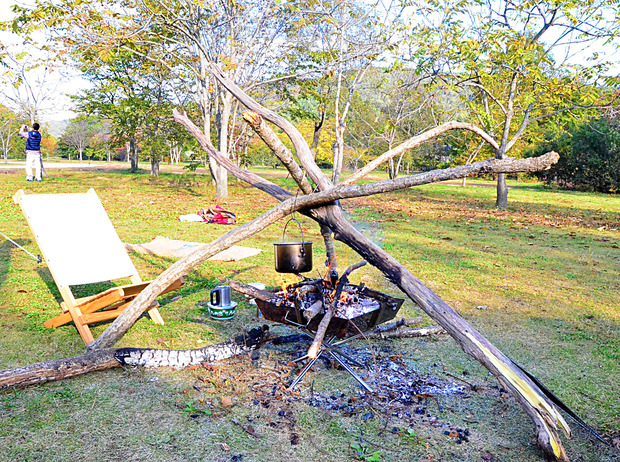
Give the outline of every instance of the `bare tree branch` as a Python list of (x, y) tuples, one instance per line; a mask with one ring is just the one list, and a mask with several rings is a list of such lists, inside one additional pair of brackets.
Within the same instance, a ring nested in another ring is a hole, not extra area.
[(356, 182), (390, 159), (431, 139), (435, 138), (439, 135), (450, 130), (462, 129), (471, 131), (477, 134), (495, 149), (499, 148), (496, 141), (482, 129), (470, 123), (451, 121), (433, 128), (419, 135), (414, 136), (400, 145), (376, 158), (361, 169), (342, 182), (342, 184), (348, 185)]

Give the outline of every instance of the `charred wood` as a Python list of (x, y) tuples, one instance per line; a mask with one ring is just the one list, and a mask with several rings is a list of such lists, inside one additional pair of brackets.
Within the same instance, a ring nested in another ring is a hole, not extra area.
[(323, 307), (323, 303), (320, 299), (314, 303), (308, 308), (303, 310), (303, 314), (307, 321), (309, 321), (314, 318), (314, 317), (320, 313)]
[(376, 329), (372, 332), (366, 335), (367, 338), (376, 339), (410, 338), (420, 337), (447, 333), (441, 326), (433, 326), (421, 328), (412, 328), (402, 325), (390, 330), (383, 330), (377, 331)]
[(321, 346), (324, 337), (330, 322), (337, 309), (344, 286), (349, 282), (348, 277), (353, 271), (367, 264), (364, 260), (361, 262), (351, 266), (345, 271), (339, 280), (331, 304), (326, 307), (326, 312), (317, 329), (314, 340), (308, 351), (308, 356), (310, 360), (315, 359), (317, 356)]
[(396, 321), (390, 323), (386, 323), (378, 326), (373, 330), (373, 333), (379, 333), (393, 330), (398, 328), (402, 326), (410, 327), (422, 323), (423, 321), (422, 317), (417, 317), (415, 318), (402, 318)]
[(127, 348), (98, 350), (75, 357), (49, 361), (9, 370), (0, 371), (0, 390), (19, 387), (26, 387), (70, 378), (93, 372), (129, 365), (152, 367), (168, 367), (181, 368), (204, 363), (220, 361), (238, 355), (249, 352), (259, 347), (266, 341), (268, 329), (263, 327), (254, 329), (229, 341), (193, 350), (171, 350), (140, 348)]

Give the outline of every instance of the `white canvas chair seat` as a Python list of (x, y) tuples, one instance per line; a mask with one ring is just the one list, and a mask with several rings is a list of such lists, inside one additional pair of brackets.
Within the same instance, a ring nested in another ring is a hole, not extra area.
[[(20, 189), (14, 196), (15, 203), (19, 204), (35, 237), (37, 243), (63, 298), (62, 306), (64, 313), (44, 323), (45, 327), (58, 327), (73, 321), (86, 344), (94, 340), (88, 325), (117, 317), (149, 283), (142, 281), (113, 226), (95, 191), (91, 189), (86, 193), (50, 194), (26, 194)], [(76, 299), (71, 291), (71, 286), (118, 280), (130, 277), (132, 284), (113, 288), (89, 297)], [(164, 323), (157, 309), (157, 302), (148, 310), (152, 321), (160, 324)], [(164, 293), (180, 287), (184, 281), (180, 280), (172, 284)]]

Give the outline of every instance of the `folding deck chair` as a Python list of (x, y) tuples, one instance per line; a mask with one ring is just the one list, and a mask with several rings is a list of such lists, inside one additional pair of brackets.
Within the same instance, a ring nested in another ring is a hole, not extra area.
[[(87, 193), (52, 194), (26, 194), (20, 189), (13, 197), (15, 203), (19, 204), (35, 237), (37, 243), (63, 299), (61, 303), (63, 314), (44, 322), (45, 327), (54, 328), (73, 322), (85, 343), (90, 344), (94, 339), (88, 325), (116, 318), (150, 282), (143, 282), (127, 253), (94, 189), (90, 189)], [(130, 278), (132, 284), (114, 287), (92, 296), (76, 299), (71, 290), (72, 286), (118, 280), (124, 278)], [(151, 318), (156, 324), (165, 324), (157, 309), (158, 303), (154, 302), (148, 311)], [(184, 282), (180, 278), (170, 285), (163, 293), (178, 289)]]

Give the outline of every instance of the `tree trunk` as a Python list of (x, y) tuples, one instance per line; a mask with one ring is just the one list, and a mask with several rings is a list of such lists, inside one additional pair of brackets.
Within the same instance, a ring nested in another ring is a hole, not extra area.
[(160, 163), (159, 159), (152, 158), (151, 161), (151, 176), (155, 176), (155, 177), (159, 176), (160, 167)]
[(310, 147), (314, 158), (316, 158), (316, 154), (320, 143), (320, 138), (322, 130), (324, 123), (326, 112), (324, 108), (319, 111), (319, 120), (314, 122), (314, 127), (312, 143)]
[(40, 155), (39, 158), (40, 165), (41, 171), (41, 175), (44, 179), (45, 178), (49, 177), (49, 175), (44, 167), (43, 161), (42, 159), (42, 155)]
[(506, 184), (505, 176), (504, 172), (497, 175), (497, 186), (496, 207), (499, 209), (506, 209), (508, 202), (508, 188)]
[(136, 173), (138, 169), (138, 151), (137, 140), (133, 137), (129, 139), (129, 144), (130, 152), (127, 154), (130, 156), (131, 168), (131, 173)]
[[(218, 123), (218, 150), (225, 158), (229, 159), (228, 150), (228, 129), (232, 106), (232, 96), (226, 92), (221, 98), (220, 110), (217, 117)], [(228, 173), (225, 168), (218, 164), (216, 172), (216, 198), (224, 198), (228, 197)]]

